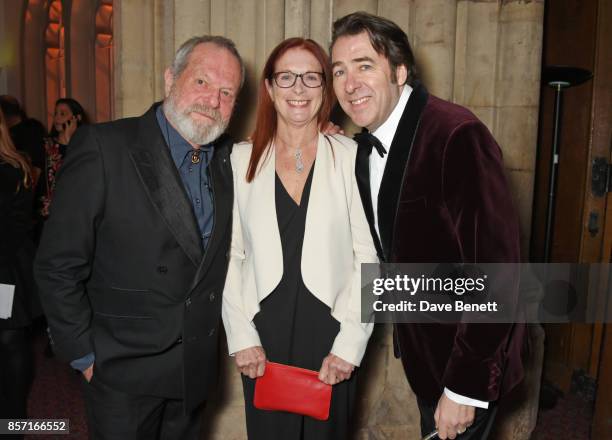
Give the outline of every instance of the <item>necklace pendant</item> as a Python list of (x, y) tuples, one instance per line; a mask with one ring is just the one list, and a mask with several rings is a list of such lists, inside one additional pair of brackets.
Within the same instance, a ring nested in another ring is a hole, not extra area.
[(295, 153), (295, 161), (296, 159), (295, 165), (295, 169), (298, 174), (302, 173), (304, 169), (304, 164), (302, 160), (302, 153), (300, 148), (298, 148)]

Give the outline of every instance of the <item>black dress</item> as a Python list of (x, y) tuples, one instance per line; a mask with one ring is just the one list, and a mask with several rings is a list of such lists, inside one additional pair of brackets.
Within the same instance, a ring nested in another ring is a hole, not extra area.
[[(284, 187), (277, 174), (275, 180), (276, 212), (283, 254), (283, 276), (275, 290), (260, 303), (260, 312), (253, 318), (268, 360), (309, 369), (319, 371), (323, 360), (329, 353), (340, 327), (340, 323), (333, 318), (329, 307), (315, 297), (304, 284), (301, 274), (301, 259), (307, 209), (314, 167), (313, 165), (305, 185), (300, 205), (296, 204)], [(248, 436), (250, 440), (340, 440), (348, 437), (350, 418), (353, 408), (356, 385), (356, 379), (354, 373), (350, 380), (339, 383), (333, 387), (329, 420), (321, 421), (291, 413), (258, 410), (252, 406), (255, 381), (243, 375), (243, 378)], [(325, 252), (325, 247), (334, 244), (321, 242), (321, 252)]]

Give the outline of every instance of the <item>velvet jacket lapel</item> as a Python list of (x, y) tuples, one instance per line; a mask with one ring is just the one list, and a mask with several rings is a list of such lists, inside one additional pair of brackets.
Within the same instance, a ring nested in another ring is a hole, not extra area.
[(383, 261), (389, 261), (393, 229), (397, 210), (397, 206), (403, 184), (404, 176), (420, 117), (429, 95), (423, 85), (416, 84), (411, 94), (393, 139), (382, 180), (378, 198), (378, 214), (380, 237), (380, 241), (375, 228), (370, 184), (369, 159), (368, 149), (362, 147), (358, 148), (355, 167), (356, 179), (365, 213), (379, 258)]
[(398, 204), (406, 175), (407, 167), (415, 137), (417, 133), (422, 112), (428, 100), (429, 95), (425, 87), (418, 83), (414, 87), (400, 120), (390, 148), (389, 154), (382, 179), (378, 199), (378, 223), (382, 248), (385, 261), (389, 261), (391, 255), (392, 243)]
[(140, 119), (139, 130), (136, 143), (130, 146), (129, 154), (147, 193), (163, 219), (181, 247), (195, 266), (200, 267), (203, 253), (201, 237), (193, 209), (188, 199), (182, 182), (163, 137), (155, 116), (156, 103)]
[(372, 235), (377, 254), (380, 260), (384, 262), (384, 257), (380, 241), (377, 234), (374, 223), (373, 207), (371, 197), (369, 165), (369, 154), (368, 149), (362, 146), (358, 146), (355, 166), (356, 180), (365, 214), (369, 225), (371, 235)]

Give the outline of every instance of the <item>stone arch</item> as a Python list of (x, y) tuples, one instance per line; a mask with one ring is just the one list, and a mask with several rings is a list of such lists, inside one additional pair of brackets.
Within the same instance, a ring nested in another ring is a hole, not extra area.
[(95, 17), (95, 90), (96, 96), (95, 117), (96, 121), (107, 121), (113, 118), (114, 112), (114, 81), (113, 60), (114, 56), (113, 41), (113, 0), (100, 0)]
[(48, 0), (46, 7), (46, 23), (44, 33), (44, 55), (45, 77), (46, 117), (47, 123), (49, 127), (53, 116), (55, 101), (58, 99), (66, 96), (66, 76), (65, 31), (63, 19), (63, 14), (64, 8), (61, 0)]
[(43, 0), (29, 0), (25, 3), (22, 21), (21, 53), (22, 53), (21, 65), (22, 79), (22, 90), (23, 104), (30, 116), (38, 118), (42, 121), (46, 120), (45, 79), (44, 50), (44, 33), (46, 21), (46, 12)]
[(100, 122), (112, 119), (114, 114), (113, 77), (113, 29), (112, 25), (113, 9), (113, 0), (73, 0), (70, 15), (70, 94), (82, 104), (92, 121)]
[(95, 61), (94, 57), (95, 45), (95, 18), (98, 0), (72, 0), (70, 15), (70, 29), (69, 33), (70, 41), (70, 96), (80, 102), (92, 120), (95, 120), (96, 93), (95, 88)]

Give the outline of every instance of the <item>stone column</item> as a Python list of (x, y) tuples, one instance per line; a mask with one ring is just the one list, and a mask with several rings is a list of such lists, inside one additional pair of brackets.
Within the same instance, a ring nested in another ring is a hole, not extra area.
[[(21, 74), (22, 80), (22, 104), (30, 115), (38, 119), (46, 125), (47, 120), (46, 97), (45, 91), (44, 32), (46, 24), (46, 12), (43, 6), (42, 0), (30, 1), (25, 12), (25, 21), (23, 24), (23, 39), (21, 48), (22, 60), (22, 70)], [(23, 16), (20, 20), (24, 20)]]
[(453, 88), (453, 77), (456, 40), (456, 21), (457, 9), (456, 2), (450, 2), (446, 0), (416, 0), (414, 8), (414, 13), (411, 18), (410, 23), (414, 33), (411, 43), (415, 52), (423, 81), (431, 92), (443, 99), (451, 100)]
[(535, 173), (540, 87), (540, 73), (543, 27), (544, 0), (527, 3), (516, 1), (504, 2), (499, 14), (499, 45), (497, 61), (495, 104), (497, 110), (492, 130), (504, 152), (506, 169), (514, 192), (516, 204), (519, 213), (522, 239), (521, 246), (524, 259), (528, 258), (533, 197), (533, 184)]
[(95, 118), (96, 101), (95, 55), (95, 43), (94, 39), (95, 29), (95, 17), (97, 1), (89, 0), (73, 0), (70, 12), (70, 35), (69, 60), (70, 76), (69, 95), (81, 103), (87, 113), (90, 117)]
[[(115, 10), (114, 21), (115, 43), (115, 116), (119, 118), (140, 115), (158, 98), (156, 91), (156, 76), (163, 73), (154, 71), (155, 61), (155, 9), (148, 0), (117, 0), (114, 5)], [(137, 21), (138, 25), (133, 24)]]
[[(161, 100), (165, 97), (164, 78), (164, 70), (171, 65), (175, 52), (178, 46), (185, 41), (176, 36), (177, 28), (186, 28), (181, 21), (178, 26), (174, 25), (177, 23), (175, 15), (176, 8), (174, 7), (173, 3), (165, 0), (155, 0), (154, 5), (154, 43), (153, 78), (154, 84), (155, 100)], [(197, 33), (195, 29), (192, 35), (199, 35), (207, 33), (209, 31), (205, 29)], [(197, 28), (199, 22), (195, 20), (191, 25)]]
[(21, 102), (23, 101), (22, 90), (22, 75), (21, 66), (22, 62), (21, 39), (23, 23), (23, 1), (0, 0), (0, 94), (10, 94), (16, 97)]
[(321, 2), (313, 1), (310, 5), (310, 33), (309, 37), (311, 38), (320, 44), (327, 50), (331, 39), (332, 13), (333, 7), (331, 2)]
[(359, 373), (359, 386), (356, 419), (356, 439), (363, 440), (420, 439), (420, 417), (415, 397), (408, 384), (400, 361), (394, 357), (391, 325), (377, 325), (369, 343), (368, 348)]
[(174, 28), (174, 40), (178, 45), (195, 35), (201, 35), (211, 33), (211, 0), (174, 0), (174, 23), (176, 24)]

